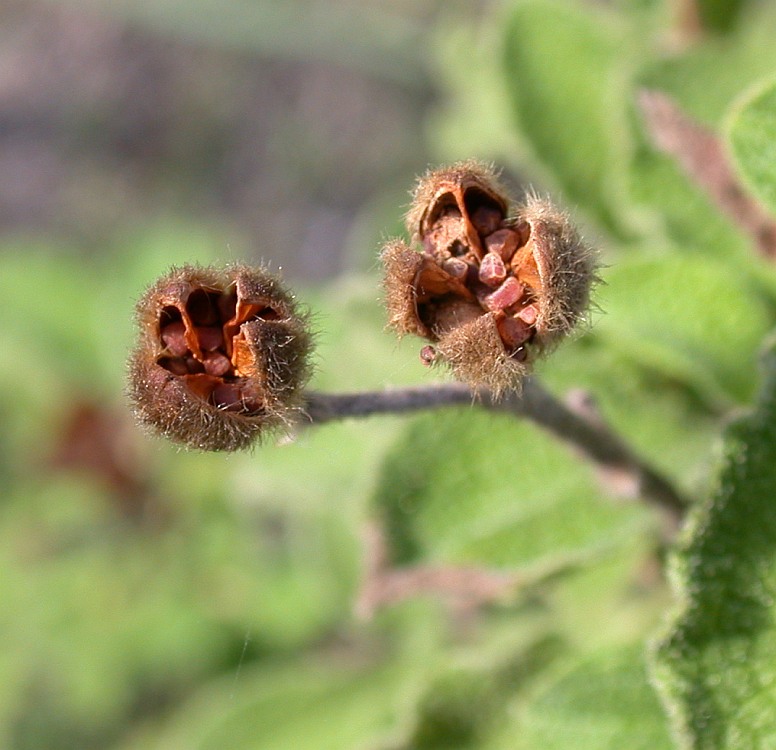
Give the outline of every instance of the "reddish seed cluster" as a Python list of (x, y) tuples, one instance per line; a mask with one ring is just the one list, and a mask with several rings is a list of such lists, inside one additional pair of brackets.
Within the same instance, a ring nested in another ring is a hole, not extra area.
[(139, 420), (169, 438), (186, 445), (208, 450), (233, 450), (247, 445), (266, 430), (288, 422), (287, 414), (301, 404), (302, 390), (310, 374), (309, 357), (312, 342), (305, 317), (298, 313), (292, 296), (282, 288), (279, 281), (262, 269), (235, 266), (224, 269), (191, 267), (175, 269), (156, 283), (137, 304), (140, 341), (130, 361), (129, 393)]
[(435, 344), (420, 351), (423, 364), (445, 361), (457, 377), (475, 387), (485, 386), (497, 392), (516, 387), (535, 357), (568, 331), (583, 317), (589, 302), (589, 287), (595, 278), (593, 254), (573, 230), (566, 216), (547, 202), (533, 198), (511, 215), (509, 202), (491, 169), (472, 162), (466, 162), (431, 172), (419, 181), (407, 220), (408, 227), (419, 246), (419, 253), (400, 240), (390, 241), (383, 250), (386, 298), (391, 325), (400, 333), (416, 333)]
[(159, 316), (159, 338), (162, 349), (156, 363), (176, 376), (182, 377), (191, 391), (218, 408), (250, 414), (260, 413), (264, 404), (246, 378), (255, 367), (252, 356), (248, 356), (242, 324), (254, 320), (277, 320), (280, 314), (269, 305), (239, 302), (234, 289), (223, 292), (213, 290), (197, 289), (190, 293), (185, 301), (162, 307)]
[[(541, 285), (533, 255), (527, 248), (531, 227), (525, 222), (507, 222), (503, 205), (476, 186), (468, 190), (463, 186), (439, 196), (436, 212), (425, 219), (421, 236), (424, 253), (432, 263), (423, 263), (415, 279), (417, 310), (421, 322), (439, 338), (465, 320), (481, 316), (485, 312), (491, 312), (506, 353), (520, 362), (527, 358), (527, 345), (535, 335), (538, 316), (537, 298)], [(437, 269), (441, 269), (448, 277), (440, 276)]]

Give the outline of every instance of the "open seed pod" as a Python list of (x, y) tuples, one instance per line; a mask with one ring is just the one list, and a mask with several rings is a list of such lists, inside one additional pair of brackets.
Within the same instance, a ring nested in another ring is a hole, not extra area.
[(575, 327), (588, 310), (591, 283), (595, 280), (595, 254), (581, 239), (566, 215), (547, 201), (534, 196), (510, 213), (510, 201), (491, 169), (472, 161), (429, 172), (418, 184), (407, 220), (408, 229), (422, 249), (416, 252), (401, 240), (391, 240), (382, 250), (389, 323), (399, 334), (413, 333), (436, 344), (434, 353), (424, 346), (421, 357), (425, 364), (437, 359), (447, 363), (456, 377), (474, 387), (487, 387), (496, 393), (518, 386), (521, 378), (530, 371), (533, 360)]
[(287, 422), (290, 411), (299, 406), (303, 388), (310, 375), (309, 357), (312, 341), (305, 317), (299, 314), (292, 296), (267, 270), (234, 265), (223, 269), (188, 266), (174, 269), (156, 282), (139, 301), (136, 309), (140, 341), (130, 359), (128, 392), (139, 420), (167, 438), (187, 446), (207, 450), (234, 450), (247, 446), (262, 433)]

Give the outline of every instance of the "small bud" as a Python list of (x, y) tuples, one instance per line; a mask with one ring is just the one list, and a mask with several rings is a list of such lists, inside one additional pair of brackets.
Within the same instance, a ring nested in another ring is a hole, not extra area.
[(130, 358), (128, 392), (139, 421), (164, 436), (183, 445), (204, 450), (236, 450), (247, 446), (264, 432), (288, 422), (290, 412), (300, 405), (303, 389), (310, 375), (309, 355), (313, 344), (306, 318), (300, 314), (291, 294), (267, 270), (235, 265), (224, 269), (188, 266), (171, 270), (145, 293), (136, 306), (139, 341)]
[(484, 386), (496, 392), (518, 387), (520, 379), (529, 372), (534, 360), (584, 320), (589, 305), (591, 284), (596, 280), (595, 256), (570, 223), (568, 216), (545, 200), (529, 195), (524, 205), (512, 209), (510, 201), (491, 168), (469, 161), (429, 172), (419, 181), (406, 225), (423, 252), (413, 250), (401, 240), (392, 240), (383, 248), (384, 284), (390, 325), (401, 335), (411, 332), (436, 344), (436, 359), (447, 362), (456, 376), (473, 387)]

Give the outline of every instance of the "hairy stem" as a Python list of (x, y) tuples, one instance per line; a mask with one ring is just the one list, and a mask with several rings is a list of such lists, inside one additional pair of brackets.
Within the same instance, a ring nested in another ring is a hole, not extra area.
[(527, 379), (520, 393), (513, 393), (497, 400), (485, 391), (473, 392), (463, 384), (454, 383), (345, 394), (308, 392), (305, 412), (312, 425), (349, 418), (361, 418), (379, 414), (396, 414), (459, 405), (482, 408), (531, 420), (565, 442), (605, 471), (623, 474), (633, 482), (639, 495), (666, 514), (672, 527), (678, 526), (689, 504), (668, 479), (642, 459), (599, 418), (568, 406), (547, 391), (535, 379)]

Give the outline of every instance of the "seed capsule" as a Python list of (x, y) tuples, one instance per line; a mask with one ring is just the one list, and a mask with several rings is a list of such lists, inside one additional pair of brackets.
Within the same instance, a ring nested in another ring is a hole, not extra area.
[(520, 378), (529, 371), (534, 359), (572, 330), (586, 315), (596, 265), (594, 252), (582, 241), (566, 215), (545, 200), (532, 196), (514, 209), (491, 168), (469, 161), (428, 172), (418, 183), (406, 227), (423, 250), (422, 255), (398, 239), (388, 243), (381, 254), (385, 268), (384, 283), (390, 324), (399, 334), (414, 333), (436, 344), (437, 359), (447, 362), (456, 376), (474, 387), (485, 386), (497, 392), (518, 387)]
[(130, 358), (128, 392), (139, 421), (166, 437), (185, 446), (205, 450), (235, 450), (246, 446), (266, 431), (288, 422), (292, 411), (298, 409), (310, 372), (309, 357), (312, 341), (305, 316), (300, 314), (291, 294), (268, 271), (235, 265), (224, 269), (187, 266), (173, 270), (155, 283), (143, 296), (136, 307), (140, 341)]

